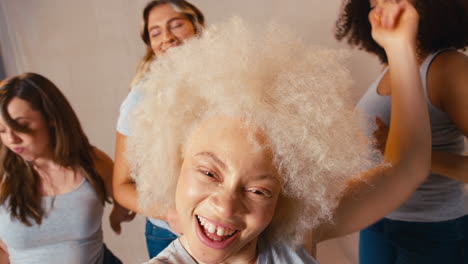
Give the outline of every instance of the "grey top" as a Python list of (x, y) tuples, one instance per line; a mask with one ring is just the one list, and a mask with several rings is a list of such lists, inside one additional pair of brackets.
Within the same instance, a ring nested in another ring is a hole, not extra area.
[[(143, 98), (143, 94), (137, 90), (144, 82), (145, 80), (144, 78), (143, 80), (137, 83), (131, 90), (125, 99), (122, 103), (120, 107), (120, 112), (117, 123), (117, 131), (123, 135), (129, 136), (131, 131), (131, 122), (129, 118), (130, 114), (134, 111)], [(170, 231), (175, 234), (170, 227), (167, 221), (162, 220), (154, 218), (148, 218), (149, 221), (154, 225), (161, 227)]]
[[(283, 243), (279, 243), (271, 245), (266, 242), (259, 239), (259, 254), (256, 264), (277, 264), (281, 263), (308, 264), (319, 264), (311, 255), (310, 256), (302, 246), (295, 249)], [(198, 264), (189, 254), (182, 245), (179, 238), (174, 241), (156, 257), (144, 264)]]
[(10, 217), (10, 213), (4, 206), (0, 206), (0, 238), (8, 248), (11, 264), (85, 264), (101, 264), (103, 260), (103, 246), (101, 224), (103, 205), (93, 188), (88, 181), (84, 180), (79, 186), (70, 192), (53, 197), (47, 196), (42, 199), (46, 214), (43, 219), (41, 226), (34, 223), (29, 227)]
[[(457, 218), (466, 214), (463, 202), (463, 190), (464, 184), (458, 181), (431, 172), (427, 179), (407, 201), (398, 209), (386, 217), (390, 219), (405, 221), (422, 222), (427, 222), (444, 221)], [(420, 74), (429, 112), (432, 136), (432, 149), (434, 150), (461, 154), (464, 150), (464, 135), (450, 119), (447, 114), (433, 105), (429, 98), (427, 90), (427, 76), (428, 70), (433, 60), (442, 51), (429, 55), (420, 67)], [(366, 94), (363, 96), (358, 104), (358, 108), (362, 109), (370, 118), (369, 123), (374, 124), (376, 115), (380, 117), (384, 123), (388, 126), (390, 120), (391, 106), (391, 100), (390, 96), (382, 96), (378, 94), (377, 89), (380, 82), (385, 74), (388, 70), (388, 67), (370, 87)]]

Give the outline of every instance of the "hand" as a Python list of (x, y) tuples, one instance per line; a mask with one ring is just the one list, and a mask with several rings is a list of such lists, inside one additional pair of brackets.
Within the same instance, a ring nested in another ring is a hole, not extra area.
[(416, 50), (416, 39), (419, 19), (419, 15), (413, 5), (406, 0), (375, 0), (375, 6), (369, 14), (369, 18), (372, 28), (372, 37), (386, 52), (394, 47), (397, 47), (401, 45), (409, 45)]
[(128, 210), (120, 205), (116, 202), (114, 200), (114, 205), (110, 214), (109, 219), (111, 227), (116, 234), (120, 235), (121, 231), (121, 223), (124, 222), (128, 222), (133, 220), (136, 214), (137, 213)]
[(385, 152), (385, 148), (387, 140), (389, 129), (383, 122), (380, 118), (381, 117), (376, 117), (376, 120), (375, 120), (377, 128), (376, 129), (373, 133), (373, 136), (375, 140), (376, 146), (377, 149), (381, 151), (382, 154), (386, 153)]
[(178, 234), (182, 234), (182, 228), (181, 228), (178, 214), (175, 208), (171, 208), (168, 210), (167, 217), (167, 221), (174, 232)]

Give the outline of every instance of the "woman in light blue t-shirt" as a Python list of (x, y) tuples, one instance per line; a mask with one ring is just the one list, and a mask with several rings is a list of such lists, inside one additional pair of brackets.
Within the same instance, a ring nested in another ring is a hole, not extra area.
[[(114, 178), (114, 187), (115, 199), (130, 211), (148, 216), (145, 235), (150, 258), (155, 256), (177, 237), (177, 233), (170, 224), (171, 215), (154, 215), (150, 210), (144, 211), (139, 208), (135, 182), (130, 175), (125, 154), (126, 139), (131, 133), (129, 115), (138, 104), (143, 95), (137, 91), (139, 86), (144, 82), (144, 77), (153, 61), (164, 55), (167, 50), (182, 44), (186, 40), (199, 34), (204, 25), (204, 17), (200, 10), (188, 2), (179, 0), (155, 0), (149, 2), (144, 9), (141, 36), (146, 46), (146, 53), (139, 64), (136, 75), (131, 84), (131, 90), (121, 106), (117, 127)], [(135, 215), (131, 213), (122, 217), (122, 221), (129, 221)]]

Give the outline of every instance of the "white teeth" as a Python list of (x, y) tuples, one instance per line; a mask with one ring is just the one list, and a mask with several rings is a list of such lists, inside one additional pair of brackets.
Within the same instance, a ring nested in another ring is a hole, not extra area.
[(236, 230), (226, 229), (220, 226), (216, 226), (216, 225), (203, 218), (199, 216), (197, 216), (198, 219), (200, 223), (209, 234), (215, 234), (218, 236), (227, 236), (232, 235), (235, 231)]
[(216, 234), (219, 236), (223, 236), (225, 231), (224, 228), (220, 227), (218, 227)]
[(208, 232), (212, 234), (215, 233), (216, 229), (216, 226), (213, 225), (209, 223), (207, 224), (209, 225), (207, 231), (208, 229)]

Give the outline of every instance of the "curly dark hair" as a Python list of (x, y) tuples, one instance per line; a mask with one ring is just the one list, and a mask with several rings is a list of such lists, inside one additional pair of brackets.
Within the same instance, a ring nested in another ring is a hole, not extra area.
[[(418, 52), (421, 55), (435, 52), (441, 49), (451, 48), (464, 50), (468, 45), (468, 0), (415, 0), (414, 5), (420, 17), (419, 24), (419, 29), (417, 38)], [(343, 4), (343, 8), (339, 17), (336, 22), (335, 35), (336, 39), (341, 40), (346, 39), (349, 44), (358, 48), (377, 55), (382, 63), (387, 63), (387, 57), (384, 50), (373, 39), (371, 35), (371, 26), (368, 18), (368, 14), (371, 10), (369, 0), (346, 0)]]

